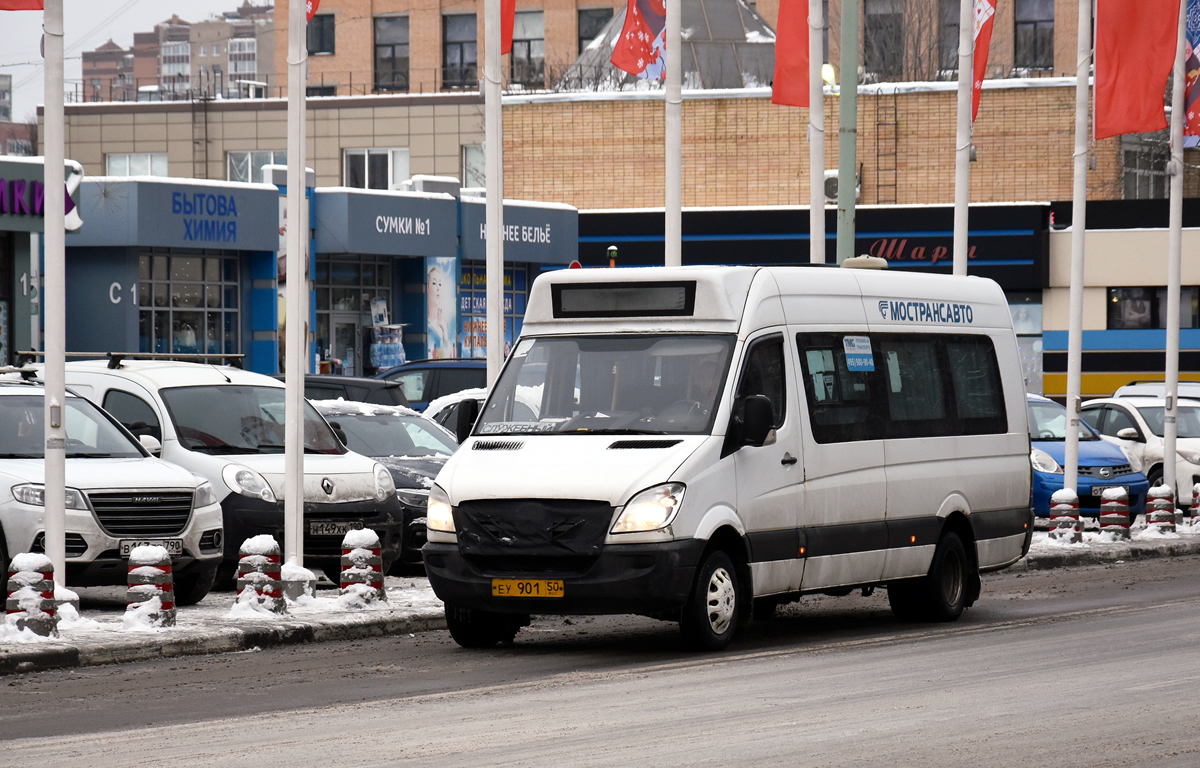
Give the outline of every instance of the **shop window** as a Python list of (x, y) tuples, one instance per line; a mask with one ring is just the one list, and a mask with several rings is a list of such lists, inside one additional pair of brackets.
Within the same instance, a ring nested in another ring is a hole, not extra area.
[(353, 188), (386, 190), (399, 188), (409, 177), (409, 151), (406, 147), (397, 149), (347, 149), (344, 153), (344, 167), (343, 182), (344, 186)]
[(462, 187), (467, 188), (484, 188), (486, 184), (486, 169), (484, 145), (480, 144), (462, 146)]
[[(481, 261), (463, 261), (459, 293), (461, 322), (460, 345), (460, 356), (465, 357), (487, 357), (487, 281), (486, 264)], [(503, 304), (505, 357), (520, 333), (527, 299), (527, 273), (524, 267), (504, 269)]]
[(1168, 131), (1149, 134), (1130, 134), (1122, 136), (1122, 199), (1166, 199), (1169, 195), (1169, 177), (1167, 171), (1169, 158)]
[(308, 44), (308, 54), (313, 55), (331, 55), (335, 53), (335, 16), (331, 14), (321, 14), (313, 17), (307, 26)]
[(866, 71), (881, 79), (900, 76), (903, 68), (904, 14), (903, 0), (865, 0), (864, 11), (864, 64)]
[(511, 72), (510, 72), (511, 83), (533, 88), (542, 88), (545, 84), (545, 43), (544, 14), (541, 10), (515, 13), (513, 44), (510, 59)]
[(1015, 30), (1014, 55), (1014, 67), (1021, 69), (1052, 69), (1054, 64), (1054, 0), (1014, 0)]
[(578, 46), (580, 54), (597, 38), (615, 14), (611, 6), (602, 8), (580, 9), (578, 13)]
[(376, 91), (407, 91), (409, 87), (409, 18), (405, 16), (388, 16), (374, 18), (374, 38), (375, 64), (374, 83)]
[(233, 354), (240, 351), (239, 298), (239, 263), (236, 254), (221, 251), (163, 252), (142, 253), (139, 258), (139, 351), (170, 354), (207, 355)]
[[(324, 362), (341, 361), (328, 367), (328, 371), (348, 374), (372, 375), (384, 362), (374, 361), (370, 351), (370, 332), (371, 324), (372, 302), (384, 301), (389, 316), (394, 316), (395, 309), (392, 304), (392, 273), (390, 257), (348, 255), (340, 258), (317, 257), (314, 266), (313, 278), (316, 318), (316, 341), (319, 355)], [(352, 339), (355, 327), (360, 336)]]
[(285, 150), (273, 151), (231, 151), (227, 153), (227, 179), (230, 181), (260, 183), (264, 182), (263, 167), (270, 164), (277, 165), (287, 165), (287, 154)]
[(447, 88), (475, 88), (477, 84), (477, 17), (473, 14), (456, 14), (443, 16), (443, 85)]
[(168, 176), (168, 162), (166, 153), (118, 153), (106, 155), (106, 176), (151, 176), (164, 177)]
[[(1168, 297), (1166, 288), (1136, 287), (1108, 288), (1108, 330), (1141, 329), (1166, 329), (1168, 316), (1167, 309)], [(1200, 287), (1182, 287), (1180, 298), (1180, 328), (1200, 328)]]

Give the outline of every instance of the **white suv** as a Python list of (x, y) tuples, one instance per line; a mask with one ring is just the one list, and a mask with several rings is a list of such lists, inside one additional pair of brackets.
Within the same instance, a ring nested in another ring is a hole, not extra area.
[[(197, 604), (211, 589), (222, 556), (223, 532), (221, 509), (210, 482), (180, 467), (153, 457), (108, 415), (87, 400), (69, 393), (65, 404), (66, 448), (66, 583), (71, 586), (114, 586), (127, 584), (129, 550), (142, 543), (163, 545), (172, 554), (176, 602), (183, 605)], [(10, 557), (20, 552), (44, 552), (44, 396), (41, 384), (7, 377), (0, 382), (0, 572), (5, 572)]]
[[(231, 588), (241, 542), (252, 536), (269, 533), (282, 543), (285, 463), (284, 448), (284, 384), (274, 378), (232, 367), (169, 361), (123, 360), (115, 355), (111, 361), (73, 362), (66, 365), (66, 382), (73, 390), (100, 405), (135, 435), (149, 435), (161, 442), (161, 457), (209, 479), (223, 508), (226, 542), (220, 586)], [(348, 530), (368, 527), (380, 534), (385, 568), (401, 554), (404, 515), (389, 471), (378, 462), (347, 450), (324, 419), (306, 401), (304, 415), (304, 525), (302, 533), (305, 561), (332, 574), (340, 572), (341, 540)]]

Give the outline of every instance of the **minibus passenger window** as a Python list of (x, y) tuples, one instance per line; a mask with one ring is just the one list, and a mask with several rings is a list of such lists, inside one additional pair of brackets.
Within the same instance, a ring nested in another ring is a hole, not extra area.
[(774, 415), (774, 427), (780, 427), (785, 419), (786, 404), (784, 380), (782, 340), (779, 336), (758, 341), (749, 352), (737, 395), (739, 401), (751, 395), (764, 395), (771, 401)]

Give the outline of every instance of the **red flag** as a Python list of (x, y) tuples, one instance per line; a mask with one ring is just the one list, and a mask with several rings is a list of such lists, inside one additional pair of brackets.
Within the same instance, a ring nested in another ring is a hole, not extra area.
[(995, 13), (996, 9), (995, 0), (974, 0), (974, 23), (973, 38), (974, 42), (973, 69), (972, 122), (976, 119), (979, 110), (982, 82), (985, 76)]
[(1160, 131), (1168, 127), (1165, 115), (1164, 90), (1174, 62), (1178, 37), (1180, 0), (1097, 0), (1096, 13), (1095, 113), (1094, 120), (1095, 138), (1099, 139), (1127, 133)]
[(44, 10), (44, 0), (0, 0), (0, 10), (11, 10), (15, 11), (24, 10)]
[(809, 33), (807, 0), (780, 0), (775, 45), (775, 68), (772, 86), (772, 103), (800, 107), (809, 107)]
[[(311, 22), (317, 11), (320, 0), (306, 0), (306, 21)], [(0, 0), (1, 3), (4, 0)]]
[(501, 4), (501, 55), (510, 54), (512, 50), (515, 22), (516, 0), (500, 0)]
[(624, 24), (611, 58), (613, 65), (629, 74), (648, 79), (661, 79), (665, 73), (665, 61), (663, 53), (665, 48), (665, 0), (629, 0)]

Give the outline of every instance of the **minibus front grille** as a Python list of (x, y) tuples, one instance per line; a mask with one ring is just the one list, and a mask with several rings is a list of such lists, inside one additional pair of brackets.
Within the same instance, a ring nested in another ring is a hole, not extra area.
[(519, 450), (523, 445), (522, 441), (481, 440), (472, 444), (472, 450)]
[(682, 440), (676, 439), (670, 440), (621, 440), (613, 443), (607, 448), (610, 450), (633, 449), (663, 449), (672, 447), (682, 442)]
[(466, 559), (483, 574), (499, 576), (517, 574), (525, 575), (532, 574), (554, 574), (558, 576), (584, 575), (596, 561), (596, 557), (482, 556), (471, 556)]
[(467, 557), (516, 556), (538, 558), (591, 558), (599, 555), (611, 522), (613, 509), (607, 502), (551, 499), (475, 500), (462, 502), (454, 509), (454, 519), (460, 551)]

